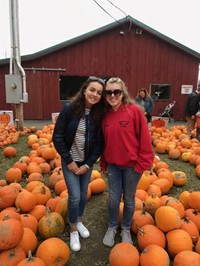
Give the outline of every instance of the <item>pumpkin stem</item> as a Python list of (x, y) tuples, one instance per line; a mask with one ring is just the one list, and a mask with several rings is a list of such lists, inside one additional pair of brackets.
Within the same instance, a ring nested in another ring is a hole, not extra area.
[(183, 220), (185, 222), (189, 224), (190, 223), (190, 219), (188, 217), (184, 217)]
[(27, 262), (33, 261), (34, 259), (32, 255), (31, 249), (30, 251), (29, 249), (28, 254)]
[(198, 215), (200, 212), (198, 209), (194, 209), (193, 214)]
[(144, 201), (142, 201), (142, 205), (143, 205), (141, 212), (142, 215), (145, 215), (146, 211), (146, 206)]
[(7, 213), (3, 218), (2, 220), (5, 221), (5, 220), (9, 220), (10, 218), (10, 217)]
[(138, 229), (138, 233), (140, 233), (142, 235), (146, 234), (144, 233), (146, 232), (142, 229), (140, 228)]

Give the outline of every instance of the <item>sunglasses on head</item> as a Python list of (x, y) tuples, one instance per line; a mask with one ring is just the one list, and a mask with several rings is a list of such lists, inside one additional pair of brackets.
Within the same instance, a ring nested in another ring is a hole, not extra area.
[(123, 90), (117, 89), (113, 90), (105, 90), (106, 95), (111, 96), (112, 96), (113, 93), (115, 97), (117, 97), (121, 95), (122, 91)]

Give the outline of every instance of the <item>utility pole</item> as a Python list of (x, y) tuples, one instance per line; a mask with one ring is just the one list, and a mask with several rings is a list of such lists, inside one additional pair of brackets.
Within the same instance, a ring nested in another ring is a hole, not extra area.
[(15, 121), (18, 130), (23, 130), (24, 125), (23, 104), (28, 102), (28, 95), (26, 91), (26, 79), (25, 72), (21, 65), (20, 49), (19, 40), (19, 17), (18, 4), (18, 0), (9, 0), (10, 10), (10, 28), (11, 44), (10, 67), (10, 74), (5, 76), (6, 82), (6, 102), (14, 104), (15, 108), (15, 113), (16, 117)]

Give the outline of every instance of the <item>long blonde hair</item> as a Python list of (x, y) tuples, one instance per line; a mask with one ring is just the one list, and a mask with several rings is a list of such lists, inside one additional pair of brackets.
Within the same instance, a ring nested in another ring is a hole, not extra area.
[(122, 103), (125, 104), (131, 105), (136, 102), (131, 98), (129, 94), (128, 89), (124, 81), (118, 77), (113, 77), (109, 79), (106, 83), (107, 84), (111, 84), (115, 83), (119, 84), (123, 93)]

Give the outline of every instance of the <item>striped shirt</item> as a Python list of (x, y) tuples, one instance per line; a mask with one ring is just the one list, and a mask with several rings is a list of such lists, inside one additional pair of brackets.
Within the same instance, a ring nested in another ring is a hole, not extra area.
[[(85, 117), (84, 117), (80, 119), (76, 134), (71, 148), (70, 153), (74, 161), (81, 162), (85, 160), (85, 143), (86, 125), (86, 121)], [(90, 109), (85, 109), (85, 115), (89, 115)]]

